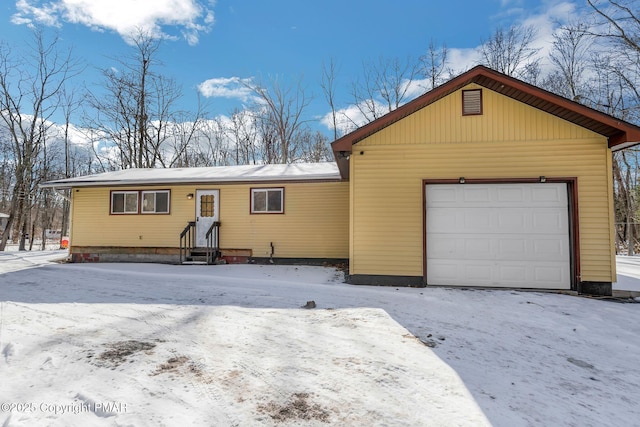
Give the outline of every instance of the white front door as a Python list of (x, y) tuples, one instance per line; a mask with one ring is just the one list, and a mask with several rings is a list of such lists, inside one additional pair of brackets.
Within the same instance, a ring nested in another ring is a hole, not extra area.
[(567, 186), (563, 183), (535, 183), (527, 184), (426, 184), (426, 216), (427, 284), (446, 285), (567, 289), (571, 286), (568, 202)]
[(219, 221), (219, 190), (196, 190), (196, 247), (207, 247), (206, 233), (214, 222)]

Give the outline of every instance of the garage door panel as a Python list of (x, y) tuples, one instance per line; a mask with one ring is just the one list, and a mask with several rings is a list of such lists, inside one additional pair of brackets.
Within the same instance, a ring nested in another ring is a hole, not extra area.
[(434, 231), (446, 232), (450, 232), (458, 229), (458, 225), (460, 221), (460, 219), (456, 217), (456, 214), (452, 215), (444, 209), (440, 209), (436, 210), (432, 210), (427, 217), (427, 223), (426, 227), (427, 231), (436, 232)]
[(491, 211), (486, 209), (475, 209), (463, 212), (462, 219), (463, 219), (462, 230), (467, 233), (475, 232), (480, 233), (484, 233), (490, 231), (496, 227), (493, 223)]
[(427, 206), (427, 233), (454, 233), (463, 232), (469, 234), (483, 234), (488, 233), (499, 234), (526, 233), (539, 234), (563, 232), (568, 229), (568, 220), (565, 213), (545, 208), (539, 208), (531, 210), (535, 207), (519, 208), (491, 208), (469, 207), (462, 210), (456, 207), (444, 208), (436, 208)]
[(548, 257), (554, 259), (568, 260), (570, 256), (568, 243), (565, 239), (557, 238), (549, 238), (545, 239), (537, 239), (532, 241), (532, 255), (543, 257)]
[(562, 266), (556, 265), (547, 265), (545, 266), (538, 266), (534, 267), (534, 280), (537, 282), (562, 282), (564, 275)]
[[(459, 260), (440, 260), (428, 259), (427, 264), (428, 272), (430, 280), (430, 284), (461, 286), (466, 284), (469, 285), (473, 284), (463, 281), (464, 277), (468, 275), (467, 271), (462, 273), (461, 269), (466, 269), (467, 265)], [(473, 275), (472, 275), (472, 277), (478, 277)]]
[(497, 227), (501, 230), (512, 230), (512, 231), (525, 229), (527, 222), (527, 211), (513, 212), (509, 211), (509, 212), (499, 210), (497, 213)]
[(491, 194), (489, 188), (475, 187), (467, 187), (465, 191), (457, 192), (462, 195), (462, 201), (467, 204), (472, 203), (479, 203), (483, 205), (487, 204), (491, 199)]
[(523, 238), (514, 238), (510, 239), (499, 239), (498, 242), (497, 259), (509, 259), (509, 257), (515, 257), (521, 259), (527, 255), (527, 253), (530, 249), (528, 246), (528, 241)]
[(515, 265), (499, 265), (495, 267), (497, 267), (499, 282), (501, 283), (506, 282), (515, 284), (512, 286), (518, 286), (522, 285), (525, 280), (527, 276), (526, 266), (519, 264)]
[(567, 184), (546, 183), (542, 184), (442, 184), (426, 185), (427, 283), (444, 285), (507, 286), (559, 289), (570, 289), (570, 258)]
[(566, 212), (541, 211), (532, 213), (532, 226), (531, 231), (535, 232), (537, 230), (542, 233), (561, 232), (568, 229), (568, 220)]
[(531, 200), (537, 204), (543, 203), (547, 205), (559, 206), (566, 205), (567, 199), (566, 185), (559, 186), (549, 185), (543, 185), (545, 186), (531, 187)]
[(430, 190), (430, 203), (434, 206), (451, 206), (456, 204), (459, 192), (454, 188), (450, 186), (433, 186)]
[(568, 261), (570, 257), (568, 241), (558, 236), (546, 236), (531, 238), (527, 238), (515, 236), (504, 236), (487, 234), (481, 235), (462, 235), (442, 235), (432, 236), (429, 240), (427, 256), (433, 259), (456, 259), (475, 260), (480, 259), (507, 260), (558, 261)]
[(427, 265), (430, 285), (463, 286), (506, 287), (549, 289), (564, 289), (569, 279), (568, 271), (561, 262), (548, 262), (535, 265), (529, 262), (517, 261), (488, 261), (477, 260), (473, 261), (459, 260), (428, 260)]
[(494, 207), (521, 207), (525, 206), (548, 207), (559, 207), (567, 205), (568, 197), (565, 184), (546, 183), (544, 184), (488, 184), (484, 186), (480, 184), (450, 185), (428, 185), (429, 199), (431, 207), (456, 207), (463, 203), (468, 207), (485, 207), (489, 204)]
[(466, 239), (461, 239), (464, 249), (464, 254), (476, 254), (480, 257), (489, 255), (493, 252), (492, 247), (496, 242), (490, 239), (476, 238), (468, 238)]
[(503, 203), (524, 202), (526, 199), (525, 191), (522, 187), (515, 188), (508, 186), (501, 186), (496, 189), (497, 194), (496, 201), (499, 203)]
[(431, 240), (432, 242), (429, 249), (429, 257), (431, 258), (443, 260), (446, 259), (454, 259), (458, 258), (459, 254), (463, 252), (456, 246), (464, 241), (460, 239), (453, 239), (446, 236), (433, 236)]
[(488, 263), (484, 263), (477, 261), (475, 262), (469, 262), (464, 265), (459, 267), (464, 273), (463, 277), (472, 277), (476, 280), (482, 282), (491, 281), (493, 274), (493, 268), (492, 264)]

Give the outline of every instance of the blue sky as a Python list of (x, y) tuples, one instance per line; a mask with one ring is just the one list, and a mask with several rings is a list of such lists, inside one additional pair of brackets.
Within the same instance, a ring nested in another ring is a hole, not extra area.
[(195, 111), (197, 89), (207, 87), (210, 115), (228, 114), (233, 107), (241, 107), (247, 98), (233, 82), (242, 79), (267, 80), (275, 76), (285, 80), (302, 79), (308, 93), (315, 98), (306, 116), (319, 118), (329, 112), (319, 85), (323, 63), (333, 59), (339, 68), (337, 96), (339, 107), (347, 109), (350, 102), (349, 87), (362, 73), (362, 63), (384, 57), (417, 57), (424, 53), (430, 40), (446, 44), (450, 51), (451, 67), (461, 70), (475, 65), (474, 49), (498, 27), (506, 28), (512, 24), (533, 24), (538, 30), (538, 44), (544, 51), (549, 49), (552, 31), (560, 24), (580, 14), (584, 5), (583, 1), (509, 0), (450, 0), (446, 1), (412, 0), (327, 0), (321, 1), (281, 0), (5, 0), (0, 7), (0, 40), (7, 42), (16, 49), (22, 49), (33, 24), (45, 25), (57, 30), (65, 44), (73, 45), (75, 55), (88, 65), (81, 79), (89, 86), (100, 82), (99, 69), (115, 65), (114, 58), (132, 52), (124, 39), (136, 27), (146, 28), (165, 38), (159, 56), (164, 65), (156, 71), (175, 78), (183, 89), (182, 106)]

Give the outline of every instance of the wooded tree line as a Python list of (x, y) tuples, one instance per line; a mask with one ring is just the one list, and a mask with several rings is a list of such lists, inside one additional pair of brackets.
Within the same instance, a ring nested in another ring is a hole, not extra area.
[[(112, 60), (111, 67), (104, 69), (96, 90), (76, 84), (85, 67), (66, 49), (55, 36), (36, 29), (29, 47), (18, 52), (0, 41), (0, 211), (9, 214), (8, 225), (0, 239), (0, 250), (4, 249), (11, 233), (22, 249), (26, 249), (26, 235), (44, 234), (47, 228), (68, 228), (68, 204), (60, 195), (37, 187), (42, 181), (124, 168), (155, 167), (177, 167), (330, 161), (330, 141), (383, 115), (466, 70), (452, 68), (447, 46), (431, 40), (420, 58), (381, 58), (363, 63), (360, 76), (345, 79), (333, 59), (322, 67), (321, 94), (330, 112), (322, 121), (333, 132), (330, 136), (318, 131), (307, 113), (312, 96), (301, 78), (292, 82), (275, 77), (262, 81), (247, 79), (238, 81), (246, 94), (247, 106), (222, 116), (211, 117), (203, 98), (195, 111), (182, 111), (177, 105), (183, 93), (180, 83), (162, 73), (161, 42), (141, 32), (131, 37), (130, 55)], [(590, 20), (573, 21), (556, 30), (551, 47), (536, 46), (536, 28), (524, 26), (499, 28), (479, 45), (477, 62), (630, 122), (640, 124), (640, 0), (586, 0), (591, 12)], [(638, 167), (637, 149), (617, 151), (613, 160), (618, 238), (632, 252), (640, 230), (637, 225)], [(337, 99), (338, 84), (350, 87), (348, 99)]]

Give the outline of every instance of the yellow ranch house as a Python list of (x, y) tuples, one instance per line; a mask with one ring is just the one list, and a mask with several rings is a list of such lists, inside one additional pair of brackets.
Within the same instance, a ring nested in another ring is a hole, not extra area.
[(610, 296), (615, 270), (612, 152), (640, 143), (640, 128), (482, 66), (478, 66), (332, 143), (335, 161), (330, 163), (171, 169), (133, 169), (47, 182), (46, 187), (71, 188), (72, 202), (71, 258), (76, 262), (98, 261), (207, 262), (349, 262), (348, 282), (368, 285), (495, 287), (567, 290)]

